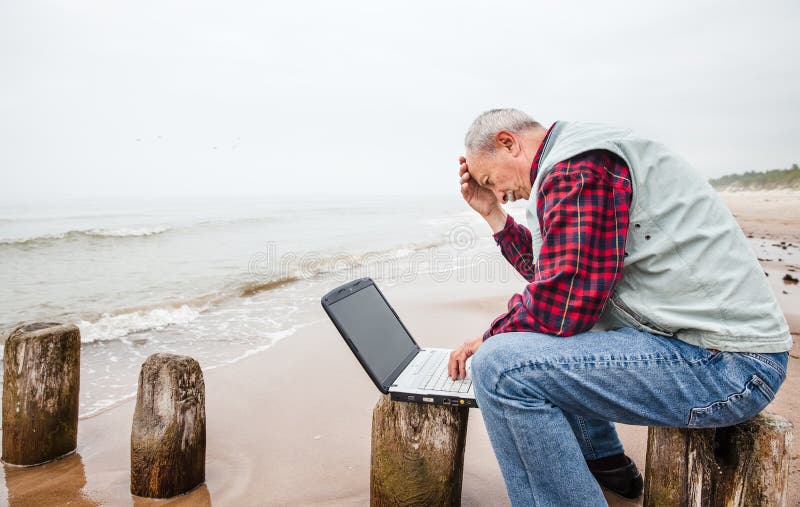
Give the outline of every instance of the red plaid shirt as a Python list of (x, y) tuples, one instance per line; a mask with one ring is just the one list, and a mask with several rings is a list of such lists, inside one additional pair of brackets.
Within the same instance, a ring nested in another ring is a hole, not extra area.
[[(494, 235), (503, 255), (529, 283), (522, 294), (515, 294), (508, 303), (508, 312), (498, 317), (484, 335), (484, 340), (496, 334), (519, 331), (534, 332), (566, 337), (589, 330), (596, 322), (622, 271), (632, 192), (629, 169), (622, 159), (607, 150), (592, 150), (559, 163), (542, 181), (537, 202), (537, 214), (543, 242), (538, 260), (534, 265), (530, 230), (509, 217), (503, 230)], [(535, 181), (544, 141), (532, 162), (531, 181)]]

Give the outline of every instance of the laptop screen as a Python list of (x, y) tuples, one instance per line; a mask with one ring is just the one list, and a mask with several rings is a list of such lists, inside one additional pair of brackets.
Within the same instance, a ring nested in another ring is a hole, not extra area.
[(343, 333), (349, 338), (373, 374), (385, 385), (385, 381), (394, 371), (412, 352), (418, 348), (373, 284), (330, 305), (330, 310), (334, 313)]

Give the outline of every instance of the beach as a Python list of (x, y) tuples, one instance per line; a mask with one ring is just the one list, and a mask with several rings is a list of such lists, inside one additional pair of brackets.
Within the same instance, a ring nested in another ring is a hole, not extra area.
[[(290, 282), (279, 291), (261, 290), (242, 307), (269, 308), (272, 295), (286, 308), (293, 301), (301, 301), (301, 308), (293, 312), (291, 334), (279, 335), (289, 325), (275, 317), (274, 339), (244, 346), (239, 342), (230, 344), (237, 351), (218, 360), (212, 349), (200, 347), (206, 387), (207, 446), (206, 483), (189, 493), (163, 502), (137, 498), (129, 494), (129, 449), (134, 400), (120, 394), (108, 407), (88, 406), (81, 413), (77, 454), (42, 466), (23, 469), (3, 465), (0, 483), (0, 501), (13, 506), (42, 505), (237, 505), (366, 505), (369, 501), (370, 433), (372, 410), (380, 396), (318, 304), (319, 297), (338, 280), (318, 273), (308, 288), (292, 290)], [(378, 284), (416, 340), (424, 346), (452, 348), (483, 333), (491, 320), (504, 311), (510, 294), (521, 291), (525, 283), (496, 252), (487, 227), (456, 211), (450, 212), (451, 221), (446, 224), (447, 244), (436, 246), (449, 254), (448, 270), (432, 269), (430, 256), (419, 263), (410, 263), (413, 254), (397, 252), (388, 242), (384, 248), (394, 252), (393, 266), (415, 275), (404, 277), (381, 273), (387, 282)], [(767, 410), (784, 416), (800, 428), (800, 286), (782, 281), (785, 275), (800, 277), (800, 193), (794, 192), (723, 193), (723, 198), (748, 236), (764, 267), (795, 338), (786, 381)], [(508, 506), (504, 485), (478, 409), (470, 411), (465, 458), (462, 505)], [(159, 345), (172, 333), (184, 335), (208, 313), (241, 315), (239, 305), (204, 302), (194, 310), (201, 317), (180, 319), (158, 327)], [(644, 473), (647, 427), (617, 426), (627, 452)], [(795, 445), (791, 467), (788, 505), (800, 505), (800, 446)], [(641, 500), (631, 501), (607, 492), (610, 506), (641, 505)], [(474, 251), (491, 260), (487, 269), (472, 269), (475, 259), (466, 253)], [(421, 253), (434, 238), (422, 235), (414, 240)], [(215, 324), (211, 334), (231, 328)], [(136, 346), (126, 342), (120, 352)]]

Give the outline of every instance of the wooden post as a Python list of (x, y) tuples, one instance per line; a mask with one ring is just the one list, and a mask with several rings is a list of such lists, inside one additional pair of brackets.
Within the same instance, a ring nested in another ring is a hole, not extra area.
[(141, 369), (131, 435), (131, 494), (154, 498), (167, 498), (187, 492), (205, 481), (205, 449), (206, 439), (205, 416), (205, 393), (203, 374), (197, 361), (189, 357), (170, 354), (158, 353), (147, 358)]
[(379, 400), (373, 412), (370, 491), (371, 506), (402, 506), (421, 505), (460, 506), (465, 444), (469, 408), (461, 407), (437, 406), (391, 401), (390, 396), (386, 395)]
[(653, 427), (649, 428), (644, 497), (644, 507), (696, 506), (731, 507), (786, 506), (788, 484), (792, 424), (780, 416), (764, 413), (744, 423), (732, 427), (701, 429), (692, 429)]
[(3, 419), (2, 460), (8, 464), (28, 466), (44, 463), (62, 457), (75, 451), (77, 444), (79, 398), (80, 350), (80, 332), (76, 326), (53, 323), (34, 323), (17, 327), (9, 335), (5, 343), (3, 363), (4, 368), (2, 414)]

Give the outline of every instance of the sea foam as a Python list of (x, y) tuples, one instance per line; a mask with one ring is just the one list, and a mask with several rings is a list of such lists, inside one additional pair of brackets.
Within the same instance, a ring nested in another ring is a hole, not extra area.
[(203, 308), (198, 309), (185, 305), (175, 308), (157, 308), (147, 311), (139, 311), (114, 315), (105, 314), (95, 322), (81, 321), (77, 323), (81, 333), (81, 342), (88, 343), (121, 339), (133, 333), (156, 329), (161, 329), (173, 325), (185, 325), (197, 318), (200, 314)]
[(64, 239), (95, 238), (112, 238), (145, 237), (161, 234), (171, 230), (171, 227), (164, 225), (147, 227), (98, 228), (74, 230), (58, 233), (45, 234), (25, 237), (11, 238), (4, 238), (0, 239), (0, 245), (29, 245), (39, 243), (45, 243)]
[(168, 231), (172, 228), (164, 225), (158, 225), (160, 226), (149, 227), (104, 229), (91, 229), (84, 231), (86, 235), (100, 237), (138, 237), (149, 236), (163, 233)]

